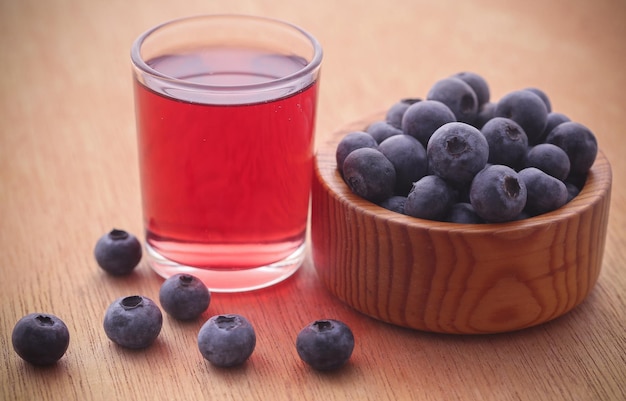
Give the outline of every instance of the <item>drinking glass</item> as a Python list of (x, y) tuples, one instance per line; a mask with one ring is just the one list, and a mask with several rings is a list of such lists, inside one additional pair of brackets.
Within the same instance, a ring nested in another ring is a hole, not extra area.
[(257, 289), (278, 283), (291, 275), (303, 264), (313, 163), (315, 119), (322, 53), (321, 45), (310, 33), (290, 23), (270, 18), (241, 15), (203, 15), (179, 19), (161, 24), (140, 35), (132, 45), (131, 55), (133, 71), (141, 189), (146, 252), (150, 266), (164, 278), (179, 273), (191, 274), (203, 280), (212, 291), (233, 292)]

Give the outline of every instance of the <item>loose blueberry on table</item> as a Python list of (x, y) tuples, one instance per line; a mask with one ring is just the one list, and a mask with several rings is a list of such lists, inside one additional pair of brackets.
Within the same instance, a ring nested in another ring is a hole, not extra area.
[(343, 322), (333, 319), (315, 320), (310, 323), (299, 332), (296, 339), (296, 347), (299, 357), (308, 365), (317, 370), (335, 370), (345, 365), (350, 358), (354, 349), (355, 341), (354, 336), (350, 328)]
[(36, 365), (51, 365), (57, 362), (65, 353), (69, 345), (70, 336), (68, 328), (62, 320), (55, 315), (42, 313), (31, 313), (21, 318), (14, 327), (12, 334), (12, 342), (14, 350), (21, 358), (30, 363)]
[(187, 274), (177, 274), (170, 277), (163, 282), (160, 288), (159, 295), (159, 300), (162, 308), (171, 316), (179, 320), (191, 320), (196, 318), (206, 311), (209, 306), (211, 298), (210, 291), (202, 281), (193, 275)]
[(198, 348), (202, 356), (212, 364), (219, 367), (232, 367), (242, 365), (252, 354), (256, 345), (256, 334), (254, 329), (250, 322), (243, 316), (236, 314), (223, 314), (213, 316), (205, 322), (199, 331), (197, 339)]
[(118, 298), (106, 309), (103, 325), (106, 334), (109, 339), (120, 346), (133, 349), (145, 348), (151, 345), (156, 339), (161, 331), (163, 318), (159, 307), (149, 298), (139, 295)]
[[(387, 110), (384, 119), (373, 122), (361, 131), (348, 133), (337, 143), (337, 170), (353, 193), (386, 209), (418, 218), (467, 224), (496, 223), (520, 220), (557, 210), (581, 192), (598, 152), (597, 139), (588, 128), (553, 109), (550, 99), (542, 89), (531, 87), (510, 92), (497, 101), (491, 100), (489, 86), (484, 78), (474, 72), (460, 72), (436, 82), (430, 89), (425, 99), (409, 98), (398, 101)], [(423, 147), (417, 146), (406, 137), (414, 137)]]
[(131, 273), (139, 263), (142, 257), (142, 248), (138, 239), (133, 235), (121, 229), (112, 229), (111, 231), (99, 238), (95, 246), (94, 253), (95, 258), (99, 266), (108, 273), (119, 276)]

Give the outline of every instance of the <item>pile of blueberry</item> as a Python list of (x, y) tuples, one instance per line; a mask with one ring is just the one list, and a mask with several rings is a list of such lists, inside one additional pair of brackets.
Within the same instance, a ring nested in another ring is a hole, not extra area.
[[(189, 274), (177, 274), (166, 279), (160, 287), (159, 298), (160, 307), (148, 297), (137, 295), (126, 296), (116, 299), (106, 310), (103, 322), (104, 332), (111, 341), (125, 348), (138, 349), (149, 347), (157, 338), (161, 331), (163, 320), (161, 308), (174, 319), (187, 321), (199, 318), (208, 308), (211, 300), (211, 293), (204, 283), (196, 277)], [(248, 360), (256, 347), (256, 334), (252, 325), (244, 316), (237, 314), (221, 314), (210, 317), (201, 327), (197, 336), (197, 345), (202, 356), (215, 366), (228, 367), (241, 365)], [(69, 330), (63, 321), (55, 315), (43, 313), (32, 313), (21, 318), (14, 327), (12, 334), (12, 344), (17, 354), (27, 362), (37, 365), (50, 365), (56, 363), (66, 352), (70, 339)], [(345, 365), (351, 356), (354, 346), (354, 336), (349, 327), (341, 321), (330, 319), (312, 321), (300, 331), (296, 338), (296, 348), (299, 356), (307, 364), (316, 370), (333, 370)], [(117, 276), (131, 273), (142, 258), (142, 247), (137, 237), (123, 230), (114, 229), (97, 240), (94, 255), (99, 266), (108, 273)]]
[(486, 80), (474, 72), (461, 72), (438, 81), (430, 88), (425, 99), (413, 98), (402, 99), (388, 108), (385, 119), (374, 122), (360, 131), (350, 132), (343, 137), (336, 148), (336, 159), (338, 171), (352, 192), (389, 210), (424, 219), (461, 223), (496, 223), (523, 219), (555, 210), (567, 203), (581, 191), (598, 151), (597, 140), (592, 132), (582, 124), (572, 121), (564, 114), (553, 111), (549, 97), (540, 89), (528, 88), (508, 93), (497, 102), (490, 99), (490, 90)]

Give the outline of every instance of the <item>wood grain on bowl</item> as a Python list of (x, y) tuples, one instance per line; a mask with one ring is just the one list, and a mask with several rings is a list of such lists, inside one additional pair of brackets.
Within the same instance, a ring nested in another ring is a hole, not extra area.
[(593, 288), (601, 269), (608, 219), (611, 185), (611, 167), (604, 154), (600, 151), (580, 195), (558, 210), (522, 221), (496, 224), (468, 225), (430, 221), (406, 216), (384, 209), (353, 194), (338, 173), (335, 160), (335, 146), (347, 132), (364, 129), (369, 123), (384, 118), (381, 113), (340, 129), (318, 148), (312, 195), (312, 214), (311, 229), (313, 260), (320, 279), (333, 294), (360, 312), (395, 325), (433, 332), (468, 334), (507, 332), (540, 324), (561, 316), (582, 302)]

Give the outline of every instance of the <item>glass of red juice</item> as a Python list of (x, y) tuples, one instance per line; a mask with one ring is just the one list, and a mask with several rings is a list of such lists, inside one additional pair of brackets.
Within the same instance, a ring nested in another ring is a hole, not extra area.
[(239, 292), (266, 287), (280, 282), (293, 274), (304, 261), (310, 190), (313, 168), (314, 136), (317, 98), (322, 52), (319, 42), (309, 33), (289, 23), (268, 18), (240, 15), (205, 15), (174, 20), (152, 28), (138, 37), (131, 49), (133, 71), (140, 174), (146, 251), (151, 268), (164, 278), (179, 273), (191, 274), (203, 280), (210, 290), (220, 292)]

